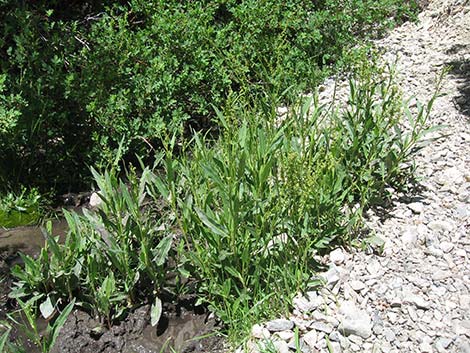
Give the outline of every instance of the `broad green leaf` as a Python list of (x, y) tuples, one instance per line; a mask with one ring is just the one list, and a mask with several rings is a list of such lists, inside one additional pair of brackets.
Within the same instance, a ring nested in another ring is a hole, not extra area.
[(173, 237), (170, 235), (162, 239), (157, 246), (153, 252), (154, 253), (154, 257), (153, 261), (155, 262), (157, 266), (161, 266), (165, 263), (166, 259), (167, 261), (168, 253), (171, 248)]
[(43, 317), (43, 318), (47, 320), (53, 315), (54, 311), (54, 307), (49, 296), (47, 296), (47, 299), (43, 302), (41, 303), (39, 307), (41, 314)]
[(161, 298), (156, 297), (154, 302), (151, 307), (151, 324), (153, 327), (157, 325), (160, 319), (162, 312), (162, 303), (160, 299)]
[(213, 233), (223, 237), (227, 236), (227, 232), (219, 225), (213, 220), (208, 217), (203, 211), (198, 208), (196, 208), (196, 212), (199, 218)]

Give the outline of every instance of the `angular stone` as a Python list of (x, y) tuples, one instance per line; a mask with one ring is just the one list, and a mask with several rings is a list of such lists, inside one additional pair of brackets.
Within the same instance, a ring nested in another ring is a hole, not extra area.
[(428, 224), (428, 228), (429, 228), (437, 232), (449, 232), (452, 230), (453, 226), (451, 223), (443, 220), (434, 220), (436, 221), (432, 221)]
[(328, 271), (322, 274), (322, 276), (325, 280), (327, 285), (331, 287), (333, 287), (340, 279), (339, 275), (339, 271), (337, 269), (334, 265), (330, 267)]
[(341, 347), (340, 343), (336, 342), (330, 342), (331, 350), (329, 353), (342, 353), (343, 351)]
[(442, 281), (452, 276), (452, 273), (449, 271), (438, 270), (432, 274), (432, 280), (435, 281)]
[(342, 264), (345, 260), (345, 255), (341, 248), (338, 248), (334, 250), (329, 254), (330, 261), (336, 265), (338, 265)]
[(269, 339), (270, 337), (270, 331), (258, 324), (254, 324), (256, 325), (253, 325), (251, 331), (251, 335), (253, 338), (260, 339)]
[(455, 326), (455, 331), (457, 335), (464, 335), (470, 338), (470, 320), (463, 320), (459, 321), (456, 321)]
[(342, 302), (340, 309), (340, 313), (343, 319), (339, 327), (341, 333), (347, 336), (352, 335), (359, 336), (366, 339), (371, 336), (372, 332), (372, 322), (368, 314), (364, 311), (360, 310), (351, 302)]
[(350, 335), (348, 338), (350, 342), (351, 342), (358, 345), (359, 346), (361, 346), (363, 344), (363, 340), (360, 336), (354, 335)]
[(396, 340), (396, 336), (394, 332), (394, 331), (389, 328), (385, 328), (383, 331), (383, 334), (386, 340), (391, 343), (395, 341)]
[(422, 203), (418, 202), (415, 202), (407, 204), (407, 207), (412, 210), (413, 213), (420, 214), (424, 211), (424, 205)]
[(303, 336), (303, 339), (304, 341), (312, 350), (315, 349), (316, 343), (317, 345), (318, 336), (317, 332), (315, 330), (311, 330)]
[(413, 294), (407, 294), (409, 295), (405, 296), (404, 300), (408, 303), (415, 305), (418, 309), (422, 309), (426, 310), (430, 308), (430, 302), (427, 301), (420, 296)]
[(103, 201), (99, 196), (97, 192), (93, 192), (90, 197), (89, 204), (90, 207), (94, 208), (99, 206)]
[(277, 319), (267, 322), (265, 326), (271, 332), (277, 332), (281, 331), (292, 330), (295, 324), (291, 321), (286, 319)]
[(312, 350), (311, 350), (309, 346), (305, 343), (303, 338), (300, 338), (298, 344), (298, 348), (295, 340), (294, 338), (288, 343), (288, 347), (292, 350), (297, 352), (299, 348), (301, 352), (306, 353), (311, 353)]
[(367, 271), (372, 275), (376, 275), (379, 274), (380, 270), (382, 269), (382, 265), (376, 260), (372, 260), (368, 262), (366, 266)]
[(426, 342), (422, 342), (419, 346), (420, 351), (423, 353), (432, 353), (433, 349), (431, 345), (430, 344)]
[(416, 244), (418, 237), (417, 233), (411, 230), (407, 230), (402, 234), (401, 239), (404, 244), (409, 244), (411, 245)]
[(316, 309), (318, 305), (316, 305), (303, 296), (296, 296), (293, 300), (293, 304), (295, 309), (299, 310), (302, 313), (307, 313), (312, 311)]
[(274, 333), (274, 335), (287, 342), (294, 337), (294, 332), (288, 330), (286, 331), (281, 331)]
[(456, 341), (456, 346), (460, 349), (459, 353), (470, 353), (470, 341), (462, 338), (458, 338)]
[(465, 310), (470, 310), (470, 295), (467, 294), (463, 294), (459, 296), (459, 299), (460, 307)]
[(366, 286), (363, 282), (356, 280), (354, 280), (350, 282), (349, 283), (351, 287), (351, 288), (357, 292), (358, 292), (365, 288)]
[(340, 342), (340, 341), (342, 337), (342, 336), (338, 331), (335, 331), (331, 332), (329, 336), (329, 340), (335, 342)]
[(276, 341), (273, 343), (278, 353), (289, 353), (289, 347), (287, 343), (287, 342), (280, 340), (282, 341)]
[(437, 339), (435, 343), (435, 346), (439, 353), (443, 353), (447, 352), (447, 348), (449, 347), (452, 342), (452, 339), (448, 338), (441, 337)]
[(454, 245), (450, 242), (444, 241), (439, 244), (440, 249), (445, 253), (449, 253), (454, 247)]
[(321, 322), (315, 322), (313, 323), (309, 326), (317, 331), (323, 332), (327, 334), (331, 333), (333, 331), (333, 327), (332, 325)]

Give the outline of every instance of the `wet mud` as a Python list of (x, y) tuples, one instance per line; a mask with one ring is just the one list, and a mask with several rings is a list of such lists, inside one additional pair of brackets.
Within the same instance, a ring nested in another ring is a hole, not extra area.
[[(133, 311), (122, 321), (107, 329), (87, 313), (80, 310), (74, 310), (69, 317), (61, 331), (54, 347), (52, 353), (158, 353), (173, 352), (184, 353), (221, 352), (225, 351), (223, 339), (215, 334), (218, 326), (207, 310), (193, 305), (194, 300), (177, 301), (175, 305), (164, 304), (164, 312), (158, 325), (154, 328), (150, 324), (149, 306), (145, 305)], [(16, 264), (21, 264), (20, 252), (35, 257), (44, 245), (45, 237), (40, 227), (19, 227), (11, 229), (0, 229), (0, 320), (4, 320), (8, 312), (17, 309), (15, 301), (8, 297), (12, 283), (10, 268)], [(53, 235), (63, 237), (67, 230), (67, 225), (64, 220), (53, 222)], [(23, 341), (23, 346), (29, 353), (35, 353), (40, 351), (29, 342), (23, 339), (21, 332), (14, 332), (14, 336)]]

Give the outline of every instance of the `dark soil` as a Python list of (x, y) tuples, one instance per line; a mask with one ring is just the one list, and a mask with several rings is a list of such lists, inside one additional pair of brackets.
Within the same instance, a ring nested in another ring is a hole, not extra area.
[[(163, 317), (157, 327), (150, 327), (149, 322), (149, 306), (143, 306), (130, 314), (124, 321), (108, 330), (100, 331), (101, 325), (85, 312), (77, 311), (70, 315), (66, 323), (62, 329), (59, 337), (51, 353), (110, 353), (114, 352), (131, 353), (188, 352), (221, 352), (224, 350), (222, 338), (212, 333), (216, 326), (214, 320), (207, 320), (207, 314), (197, 314), (194, 310), (188, 311), (184, 310), (179, 316), (173, 313)], [(210, 334), (208, 337), (198, 339), (198, 337)]]

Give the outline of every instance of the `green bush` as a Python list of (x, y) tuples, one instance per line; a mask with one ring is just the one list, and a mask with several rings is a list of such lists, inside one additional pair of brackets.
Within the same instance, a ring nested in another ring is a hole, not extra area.
[(92, 1), (63, 3), (57, 1), (21, 2), (1, 0), (0, 8), (0, 134), (9, 136), (0, 143), (0, 176), (14, 183), (34, 185), (47, 190), (52, 187), (63, 193), (86, 185), (90, 165), (100, 167), (108, 164), (122, 140), (126, 159), (132, 159), (135, 153), (144, 157), (150, 155), (153, 148), (159, 148), (162, 134), (186, 134), (189, 128), (205, 129), (212, 125), (213, 106), (223, 106), (231, 92), (275, 90), (281, 93), (288, 87), (294, 87), (291, 94), (312, 88), (322, 76), (321, 68), (342, 58), (343, 52), (356, 43), (360, 37), (376, 35), (395, 21), (407, 18), (412, 12), (415, 3), (398, 0), (356, 0), (349, 2), (292, 0), (288, 1), (222, 0), (188, 1)]
[[(189, 252), (183, 261), (198, 281), (201, 298), (228, 326), (230, 337), (235, 340), (244, 336), (252, 325), (288, 307), (290, 298), (305, 288), (316, 269), (313, 261), (314, 255), (331, 249), (333, 245), (349, 241), (362, 226), (362, 212), (387, 196), (386, 187), (404, 187), (412, 174), (412, 169), (406, 166), (411, 153), (421, 146), (417, 144), (424, 134), (428, 115), (435, 97), (415, 115), (410, 114), (391, 78), (392, 73), (368, 68), (356, 79), (350, 79), (350, 97), (337, 109), (319, 105), (314, 97), (290, 106), (287, 115), (280, 121), (275, 108), (280, 105), (278, 96), (258, 96), (256, 107), (238, 106), (236, 99), (231, 109), (218, 113), (220, 136), (215, 140), (208, 135), (196, 134), (192, 144), (184, 147), (185, 157), (176, 158), (172, 155), (175, 139), (165, 144), (167, 155), (161, 166), (165, 172), (155, 180), (155, 186), (176, 215), (175, 225), (182, 230)], [(404, 127), (403, 114), (407, 117), (408, 131)]]
[[(426, 131), (427, 119), (436, 94), (425, 108), (419, 104), (417, 114), (411, 114), (401, 97), (388, 71), (366, 67), (357, 79), (350, 78), (350, 97), (338, 107), (320, 105), (315, 96), (290, 105), (286, 115), (280, 119), (276, 111), (282, 99), (276, 95), (261, 94), (250, 97), (251, 104), (232, 95), (225, 110), (217, 112), (219, 135), (195, 133), (191, 141), (181, 145), (176, 134), (162, 141), (165, 152), (158, 155), (155, 173), (144, 167), (141, 177), (129, 172), (127, 184), (118, 178), (115, 171), (99, 174), (92, 169), (103, 203), (96, 212), (84, 211), (84, 215), (64, 213), (70, 229), (63, 244), (48, 234), (47, 245), (36, 260), (23, 255), (24, 267), (15, 266), (12, 273), (18, 279), (12, 297), (40, 302), (39, 308), (77, 300), (77, 304), (99, 316), (108, 327), (141, 302), (153, 302), (152, 323), (156, 324), (160, 316), (164, 294), (176, 294), (186, 290), (196, 290), (199, 297), (227, 326), (229, 337), (235, 343), (244, 338), (252, 324), (289, 309), (291, 298), (309, 285), (316, 269), (314, 256), (351, 239), (361, 227), (363, 211), (386, 196), (385, 188), (405, 186), (414, 171), (407, 164)], [(189, 288), (185, 288), (183, 278), (191, 277)], [(169, 280), (168, 271), (177, 278)]]

